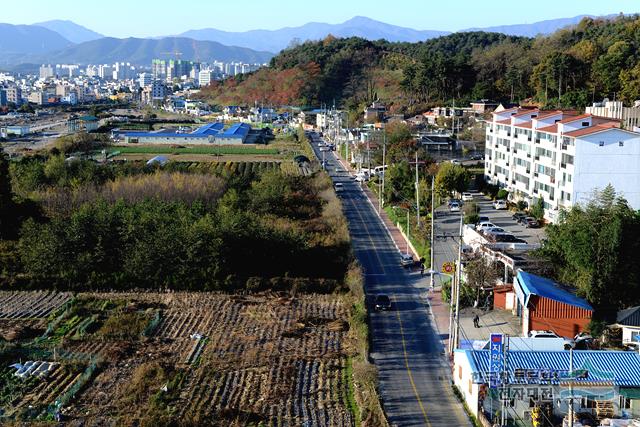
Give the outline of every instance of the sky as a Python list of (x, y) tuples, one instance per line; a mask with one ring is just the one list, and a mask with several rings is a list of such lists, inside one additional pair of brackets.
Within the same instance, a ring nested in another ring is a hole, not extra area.
[(640, 0), (537, 0), (533, 2), (517, 2), (465, 0), (448, 1), (434, 0), (406, 0), (398, 2), (388, 2), (380, 0), (324, 0), (318, 1), (282, 0), (277, 1), (255, 0), (230, 1), (226, 0), (192, 0), (186, 3), (162, 0), (112, 0), (100, 2), (90, 2), (74, 0), (27, 0), (13, 1), (3, 0), (0, 22), (14, 24), (28, 24), (55, 19), (67, 19), (107, 36), (120, 37), (146, 37), (178, 34), (190, 29), (213, 28), (230, 31), (244, 31), (254, 29), (276, 29), (287, 26), (298, 26), (308, 22), (341, 23), (355, 16), (365, 16), (391, 24), (422, 30), (440, 30), (453, 31), (473, 27), (529, 23), (550, 19), (571, 17), (584, 14), (603, 15), (618, 13), (640, 13)]

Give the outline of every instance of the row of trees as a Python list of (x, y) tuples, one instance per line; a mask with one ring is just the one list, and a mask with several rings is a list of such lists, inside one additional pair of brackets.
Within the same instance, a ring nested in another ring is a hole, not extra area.
[[(346, 227), (330, 183), (318, 176), (306, 177), (286, 174), (277, 169), (263, 171), (248, 181), (199, 173), (160, 171), (123, 165), (92, 165), (89, 161), (59, 162), (56, 156), (26, 160), (8, 166), (4, 157), (0, 155), (0, 175), (2, 179), (1, 212), (11, 214), (6, 204), (23, 197), (13, 194), (7, 182), (17, 182), (25, 188), (25, 173), (41, 169), (41, 181), (27, 192), (39, 200), (30, 218), (23, 219), (14, 243), (0, 246), (0, 265), (0, 275), (7, 281), (60, 286), (79, 290), (100, 288), (163, 287), (186, 289), (232, 290), (248, 286), (252, 289), (268, 286), (272, 278), (284, 281), (301, 280), (297, 287), (331, 292), (341, 283), (351, 258)], [(74, 186), (74, 178), (84, 170), (91, 170), (94, 181), (83, 181)]]

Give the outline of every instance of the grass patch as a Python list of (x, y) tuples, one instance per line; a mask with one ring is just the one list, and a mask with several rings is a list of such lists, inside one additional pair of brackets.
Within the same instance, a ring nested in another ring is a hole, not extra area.
[(192, 147), (176, 148), (169, 146), (117, 146), (110, 150), (110, 153), (117, 152), (121, 154), (200, 154), (223, 155), (256, 155), (260, 154), (267, 155), (278, 155), (280, 150), (272, 148), (261, 148), (254, 146), (198, 146)]
[[(421, 229), (416, 230), (415, 216), (409, 216), (410, 227), (409, 240), (420, 256), (428, 260), (430, 259), (430, 247), (427, 239), (428, 235), (428, 230), (424, 229), (430, 227), (428, 219), (424, 219), (421, 224)], [(393, 223), (399, 225), (402, 231), (406, 234), (407, 222), (406, 211), (402, 209), (393, 210), (392, 206), (387, 205), (383, 208)], [(405, 250), (405, 247), (400, 247), (401, 252)]]
[(352, 358), (348, 357), (346, 360), (345, 368), (343, 372), (343, 379), (345, 387), (344, 400), (344, 404), (352, 414), (354, 418), (356, 427), (361, 427), (361, 421), (359, 415), (359, 409), (355, 397), (355, 393), (353, 379), (353, 369)]

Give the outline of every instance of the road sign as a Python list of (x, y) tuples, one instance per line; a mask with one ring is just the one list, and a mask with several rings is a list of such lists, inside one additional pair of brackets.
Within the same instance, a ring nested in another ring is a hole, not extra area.
[(447, 261), (442, 264), (442, 273), (449, 274), (454, 274), (455, 270), (455, 263)]
[(504, 359), (503, 348), (504, 338), (503, 334), (490, 334), (490, 360), (489, 373), (490, 379), (489, 386), (493, 389), (498, 388), (501, 382), (502, 373), (504, 366)]

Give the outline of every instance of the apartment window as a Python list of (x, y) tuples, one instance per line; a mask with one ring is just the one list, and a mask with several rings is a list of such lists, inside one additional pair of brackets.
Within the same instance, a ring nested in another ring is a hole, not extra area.
[(619, 146), (622, 147), (624, 146), (624, 142), (623, 141), (619, 141)]
[(604, 141), (600, 141), (599, 144), (600, 147), (602, 147), (606, 144), (605, 143)]

